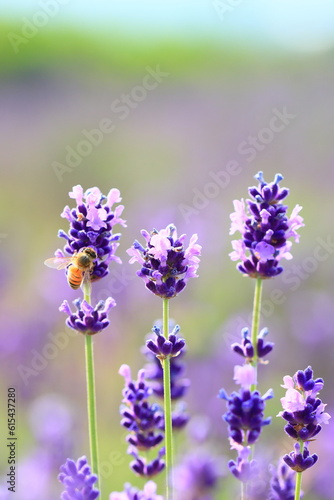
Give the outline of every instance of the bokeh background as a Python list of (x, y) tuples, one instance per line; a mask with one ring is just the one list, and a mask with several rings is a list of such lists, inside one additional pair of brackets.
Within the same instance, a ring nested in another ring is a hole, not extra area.
[[(229, 451), (225, 425), (220, 419), (226, 405), (215, 397), (220, 387), (233, 391), (233, 366), (240, 361), (230, 350), (230, 343), (239, 339), (240, 329), (250, 321), (254, 282), (239, 275), (230, 259), (229, 215), (235, 198), (247, 197), (247, 187), (253, 185), (255, 173), (262, 169), (268, 182), (279, 171), (290, 189), (289, 206), (302, 205), (305, 222), (299, 245), (293, 247), (294, 260), (285, 263), (285, 274), (265, 283), (262, 326), (267, 326), (276, 347), (267, 366), (260, 367), (260, 391), (273, 387), (277, 398), (267, 403), (267, 415), (273, 415), (273, 424), (264, 430), (257, 452), (263, 457), (263, 470), (292, 448), (292, 442), (283, 434), (283, 420), (275, 418), (280, 408), (282, 377), (311, 364), (316, 375), (326, 378), (322, 398), (333, 412), (334, 394), (332, 386), (334, 346), (333, 277), (333, 199), (334, 7), (331, 1), (156, 1), (26, 1), (1, 2), (0, 91), (1, 210), (0, 215), (1, 286), (0, 391), (2, 497), (6, 499), (6, 387), (17, 389), (18, 477), (17, 500), (55, 500), (62, 490), (56, 479), (58, 469), (68, 456), (88, 455), (83, 338), (70, 336), (58, 308), (63, 299), (72, 300), (79, 295), (67, 286), (63, 273), (48, 269), (42, 264), (63, 242), (56, 237), (59, 228), (67, 230), (66, 221), (59, 216), (74, 185), (97, 186), (106, 194), (112, 186), (121, 189), (128, 227), (124, 229), (118, 253), (124, 264), (112, 266), (110, 276), (94, 286), (94, 301), (112, 295), (117, 301), (108, 330), (95, 337), (97, 400), (104, 497), (111, 491), (121, 491), (126, 480), (141, 487), (143, 483), (129, 471), (124, 432), (119, 425), (122, 380), (117, 371), (122, 363), (130, 364), (134, 373), (146, 363), (140, 349), (153, 324), (161, 315), (161, 301), (144, 289), (125, 253), (141, 229), (161, 228), (174, 221), (180, 233), (198, 233), (203, 252), (199, 275), (171, 305), (171, 312), (187, 341), (187, 377), (192, 381), (186, 402), (194, 423), (177, 438), (178, 461), (189, 451), (206, 452), (217, 459), (222, 478), (212, 498), (225, 499), (236, 497), (239, 485), (227, 475), (227, 459), (235, 455)], [(309, 500), (333, 499), (333, 425), (328, 425), (310, 448), (320, 456), (319, 463), (304, 475), (303, 488)], [(114, 129), (98, 140), (93, 132), (105, 118), (112, 120)], [(156, 88), (143, 90), (143, 81), (156, 72)], [(284, 299), (275, 305), (276, 289)], [(262, 489), (258, 498), (267, 498)]]

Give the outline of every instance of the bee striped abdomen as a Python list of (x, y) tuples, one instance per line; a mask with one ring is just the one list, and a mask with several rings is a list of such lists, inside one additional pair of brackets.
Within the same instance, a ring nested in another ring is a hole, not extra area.
[(83, 278), (83, 272), (72, 264), (68, 266), (67, 271), (67, 280), (70, 287), (74, 289), (78, 289), (81, 285)]

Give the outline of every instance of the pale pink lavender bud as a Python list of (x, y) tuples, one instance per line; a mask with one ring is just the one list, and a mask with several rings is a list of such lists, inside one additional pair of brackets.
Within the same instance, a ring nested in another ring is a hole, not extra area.
[(255, 367), (250, 364), (245, 364), (241, 366), (237, 364), (234, 368), (234, 376), (233, 380), (238, 384), (244, 389), (249, 390), (252, 385), (257, 385), (257, 371)]

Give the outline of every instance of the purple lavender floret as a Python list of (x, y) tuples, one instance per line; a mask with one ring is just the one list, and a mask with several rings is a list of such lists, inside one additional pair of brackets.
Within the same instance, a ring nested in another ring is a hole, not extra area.
[(269, 500), (294, 500), (295, 496), (295, 472), (289, 467), (285, 463), (282, 458), (279, 463), (277, 468), (270, 466), (272, 477), (270, 484), (270, 493)]
[(233, 445), (233, 449), (234, 448), (238, 450), (238, 456), (236, 461), (230, 460), (228, 463), (228, 467), (231, 473), (240, 481), (245, 483), (251, 481), (258, 472), (258, 466), (256, 461), (254, 460), (249, 461), (249, 456), (251, 452), (250, 448), (241, 446)]
[(168, 357), (175, 357), (179, 355), (185, 346), (185, 340), (177, 337), (180, 328), (177, 324), (173, 330), (168, 336), (168, 339), (165, 338), (158, 326), (154, 326), (152, 330), (156, 335), (157, 337), (155, 341), (151, 339), (146, 342), (146, 347), (150, 350), (161, 360), (162, 360)]
[(230, 253), (230, 258), (234, 261), (242, 261), (236, 266), (239, 271), (251, 277), (264, 279), (274, 277), (282, 272), (283, 268), (280, 264), (281, 258), (292, 259), (290, 251), (292, 244), (289, 238), (294, 238), (297, 243), (300, 239), (297, 230), (304, 225), (303, 220), (299, 213), (302, 207), (298, 205), (294, 208), (290, 217), (286, 216), (288, 207), (280, 203), (289, 193), (288, 189), (279, 187), (279, 183), (283, 178), (281, 174), (276, 174), (274, 181), (268, 184), (264, 181), (263, 173), (259, 172), (255, 177), (259, 182), (258, 187), (249, 187), (249, 193), (252, 199), (247, 201), (246, 207), (243, 199), (234, 201), (235, 212), (231, 214), (231, 223), (230, 235), (237, 231), (241, 233), (241, 239), (232, 241), (233, 252)]
[(323, 388), (324, 384), (324, 380), (321, 378), (313, 379), (313, 371), (310, 365), (304, 370), (298, 370), (295, 375), (296, 381), (298, 386), (304, 391), (313, 391), (316, 389), (315, 388), (319, 391)]
[(284, 462), (293, 470), (297, 472), (302, 472), (313, 466), (317, 461), (319, 457), (315, 454), (311, 455), (307, 447), (307, 443), (304, 443), (304, 448), (301, 452), (301, 447), (298, 442), (294, 444), (295, 451), (285, 455), (283, 457)]
[(113, 228), (117, 223), (126, 228), (126, 223), (121, 217), (124, 207), (119, 204), (115, 209), (111, 209), (113, 205), (121, 201), (120, 193), (118, 189), (111, 189), (105, 197), (97, 187), (87, 189), (85, 193), (80, 185), (76, 185), (69, 194), (70, 198), (76, 199), (76, 208), (70, 209), (68, 205), (64, 209), (61, 216), (69, 221), (70, 227), (68, 233), (62, 230), (59, 231), (58, 236), (65, 239), (66, 243), (63, 250), (58, 250), (55, 255), (58, 257), (71, 256), (85, 247), (93, 248), (97, 254), (97, 259), (91, 272), (91, 278), (93, 281), (104, 277), (109, 273), (108, 266), (111, 261), (121, 262), (119, 258), (115, 256), (115, 251), (119, 245), (120, 233), (113, 234)]
[(256, 442), (260, 435), (263, 426), (269, 425), (271, 421), (271, 417), (264, 418), (265, 401), (273, 397), (272, 389), (266, 392), (262, 397), (258, 391), (252, 391), (241, 388), (239, 392), (233, 392), (229, 397), (223, 388), (219, 394), (219, 398), (227, 400), (227, 412), (223, 415), (223, 419), (228, 423), (229, 434), (233, 441), (239, 444), (246, 444), (250, 445)]
[(122, 492), (114, 492), (110, 494), (109, 500), (163, 500), (162, 496), (156, 494), (156, 490), (157, 488), (156, 484), (152, 481), (148, 481), (144, 486), (143, 492), (137, 489), (138, 488), (133, 487), (129, 484), (125, 484), (124, 491)]
[(61, 500), (94, 500), (98, 498), (101, 493), (93, 487), (97, 480), (97, 476), (95, 474), (91, 474), (90, 466), (88, 465), (86, 457), (82, 456), (76, 462), (71, 459), (67, 459), (66, 463), (61, 466), (58, 480), (65, 485), (66, 489), (61, 496)]
[(291, 437), (297, 440), (308, 441), (314, 438), (322, 430), (322, 424), (327, 424), (331, 418), (329, 414), (324, 411), (326, 406), (317, 396), (318, 392), (323, 389), (324, 383), (322, 378), (313, 379), (313, 371), (310, 366), (305, 370), (298, 370), (293, 377), (285, 376), (283, 388), (287, 389), (285, 397), (281, 398), (283, 409), (278, 415), (288, 422), (284, 428), (286, 433)]
[(110, 309), (117, 305), (113, 298), (109, 297), (105, 301), (101, 301), (94, 307), (89, 304), (84, 300), (78, 299), (74, 300), (73, 303), (77, 309), (77, 311), (73, 313), (66, 299), (59, 308), (60, 311), (66, 313), (68, 316), (66, 323), (69, 327), (81, 333), (88, 335), (93, 335), (101, 331), (109, 326), (110, 322), (108, 318), (108, 313)]
[(184, 234), (178, 238), (176, 228), (172, 223), (160, 231), (154, 230), (150, 234), (145, 230), (140, 231), (146, 242), (146, 248), (137, 241), (135, 241), (132, 247), (126, 251), (131, 256), (130, 263), (139, 262), (141, 268), (136, 274), (143, 279), (148, 290), (161, 297), (169, 299), (174, 297), (184, 289), (190, 278), (197, 277), (197, 271), (199, 264), (199, 258), (201, 251), (201, 246), (196, 243), (198, 238), (196, 234), (191, 237), (189, 246), (185, 249), (184, 242), (187, 235)]
[(161, 458), (164, 454), (164, 450), (160, 450), (157, 458), (148, 463), (145, 459), (139, 456), (138, 451), (147, 451), (161, 444), (164, 438), (162, 430), (164, 426), (164, 417), (161, 408), (156, 404), (150, 404), (148, 399), (152, 394), (152, 390), (147, 384), (145, 380), (145, 370), (140, 370), (136, 381), (132, 381), (130, 369), (128, 365), (121, 365), (119, 372), (125, 379), (125, 387), (123, 390), (123, 405), (120, 411), (122, 416), (121, 425), (130, 431), (126, 441), (130, 444), (128, 451), (135, 459), (130, 466), (136, 473), (144, 477), (151, 477), (161, 471), (165, 466), (164, 462)]
[[(242, 332), (242, 343), (233, 343), (231, 346), (232, 350), (243, 357), (249, 362), (253, 360), (254, 356), (254, 350), (249, 333), (249, 328), (243, 328), (241, 334)], [(265, 338), (269, 333), (267, 328), (262, 329), (257, 337), (256, 352), (257, 357), (261, 362), (265, 362), (262, 359), (271, 352), (274, 346), (274, 343), (265, 341)]]
[(135, 447), (130, 446), (128, 450), (128, 454), (132, 455), (135, 459), (130, 464), (131, 469), (137, 474), (142, 477), (149, 478), (153, 477), (161, 472), (165, 467), (165, 463), (162, 458), (165, 454), (165, 448), (162, 448), (159, 450), (157, 458), (150, 461), (143, 457), (139, 455)]

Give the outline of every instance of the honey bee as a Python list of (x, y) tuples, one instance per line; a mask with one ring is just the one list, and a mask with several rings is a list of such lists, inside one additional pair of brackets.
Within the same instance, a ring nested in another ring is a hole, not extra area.
[(50, 268), (54, 268), (59, 270), (67, 268), (67, 280), (70, 287), (77, 290), (84, 282), (90, 282), (91, 272), (94, 266), (94, 260), (98, 257), (94, 249), (89, 247), (81, 248), (80, 252), (76, 253), (72, 256), (68, 257), (56, 257), (45, 260), (44, 264)]

